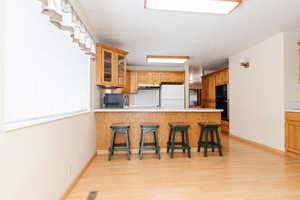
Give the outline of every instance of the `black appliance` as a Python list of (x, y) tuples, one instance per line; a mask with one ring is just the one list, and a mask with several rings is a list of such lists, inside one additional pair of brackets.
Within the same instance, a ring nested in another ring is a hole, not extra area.
[(219, 85), (221, 86), (216, 86), (216, 108), (219, 109), (223, 109), (223, 112), (221, 114), (221, 119), (227, 121), (229, 121), (229, 109), (228, 100), (227, 91), (228, 93), (227, 85)]
[(105, 108), (123, 108), (127, 103), (126, 104), (126, 99), (124, 95), (122, 94), (105, 94), (104, 99), (104, 104)]

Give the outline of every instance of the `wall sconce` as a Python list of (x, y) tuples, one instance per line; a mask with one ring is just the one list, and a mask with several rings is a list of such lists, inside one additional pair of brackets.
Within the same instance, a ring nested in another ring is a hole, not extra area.
[(245, 68), (249, 68), (250, 67), (250, 63), (247, 61), (245, 60), (247, 59), (240, 59), (240, 66), (243, 66)]

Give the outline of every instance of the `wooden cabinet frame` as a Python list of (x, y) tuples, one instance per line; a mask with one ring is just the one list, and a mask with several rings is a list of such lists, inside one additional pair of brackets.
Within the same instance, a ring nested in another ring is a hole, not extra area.
[[(116, 86), (116, 72), (115, 57), (114, 52), (110, 50), (106, 49), (102, 49), (101, 53), (102, 53), (102, 63), (101, 67), (102, 65), (101, 73), (102, 71), (101, 76), (101, 83), (106, 86)], [(105, 61), (104, 56), (105, 52), (111, 53), (112, 58), (111, 59), (111, 81), (109, 82), (110, 81), (105, 81), (105, 76), (104, 78), (105, 72), (104, 74), (105, 70), (105, 64), (104, 66)]]
[[(119, 53), (115, 53), (115, 57), (114, 60), (115, 58), (116, 68), (116, 86), (121, 87), (126, 87), (126, 82), (127, 78), (126, 80), (127, 72), (126, 74), (127, 70), (127, 56), (124, 54)], [(118, 62), (118, 58), (119, 56), (123, 56), (124, 58), (124, 66), (123, 83), (119, 83), (119, 73)]]
[(285, 147), (286, 151), (295, 153), (300, 154), (300, 113), (287, 112), (286, 114), (285, 131)]
[[(114, 48), (110, 46), (99, 43), (97, 43), (96, 46), (97, 47), (96, 52), (96, 84), (99, 85), (109, 87), (125, 87), (126, 85), (126, 80), (127, 62), (127, 58), (128, 52), (120, 49)], [(111, 81), (105, 81), (104, 76), (104, 52), (108, 52), (112, 54), (112, 70), (111, 68), (112, 77)], [(124, 66), (124, 82), (120, 84), (118, 82), (118, 60), (117, 62), (118, 56), (124, 56), (125, 61)]]

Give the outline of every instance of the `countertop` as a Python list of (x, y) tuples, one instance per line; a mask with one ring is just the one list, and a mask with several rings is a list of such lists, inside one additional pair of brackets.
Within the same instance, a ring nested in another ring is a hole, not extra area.
[(221, 112), (223, 111), (222, 109), (218, 109), (200, 108), (188, 108), (184, 109), (172, 108), (162, 108), (144, 107), (128, 107), (130, 108), (116, 109), (108, 109), (104, 108), (98, 109), (94, 109), (94, 112)]
[(300, 108), (288, 108), (284, 110), (286, 111), (284, 112), (300, 112)]

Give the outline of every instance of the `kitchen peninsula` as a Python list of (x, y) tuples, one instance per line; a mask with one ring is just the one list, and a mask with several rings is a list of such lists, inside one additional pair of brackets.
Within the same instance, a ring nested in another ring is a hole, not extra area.
[[(200, 132), (200, 127), (199, 129), (198, 123), (208, 123), (221, 124), (221, 114), (222, 110), (214, 109), (203, 109), (199, 108), (193, 109), (174, 109), (152, 108), (126, 108), (122, 109), (96, 109), (95, 112), (97, 124), (97, 148), (98, 152), (107, 152), (107, 150), (111, 141), (111, 132), (110, 125), (114, 123), (126, 123), (130, 124), (130, 138), (133, 151), (134, 150), (138, 149), (138, 143), (140, 136), (140, 123), (154, 123), (160, 125), (159, 132), (159, 140), (161, 148), (165, 150), (166, 146), (169, 132), (169, 127), (168, 123), (181, 122), (186, 123), (190, 125), (189, 134), (189, 138), (191, 147), (196, 147)], [(228, 140), (222, 135), (222, 142), (225, 152), (228, 148)], [(122, 138), (116, 138), (121, 141)]]

